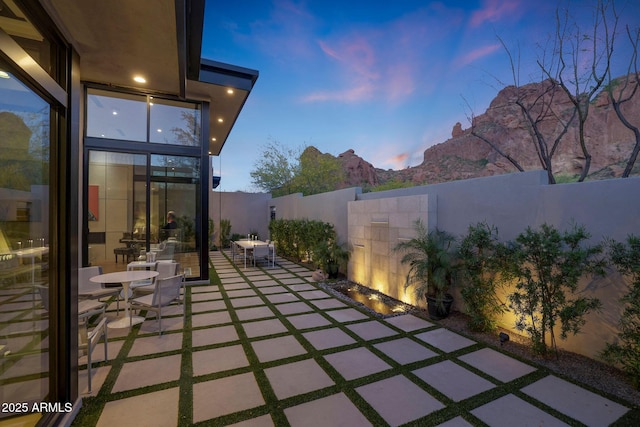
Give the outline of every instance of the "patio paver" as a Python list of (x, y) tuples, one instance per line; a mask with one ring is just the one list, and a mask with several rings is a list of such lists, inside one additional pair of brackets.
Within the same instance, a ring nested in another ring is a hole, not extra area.
[(306, 354), (306, 351), (302, 345), (292, 336), (285, 336), (281, 337), (252, 342), (251, 345), (259, 361), (263, 363), (291, 357)]
[[(106, 427), (130, 425), (151, 425), (159, 427), (173, 427), (177, 424), (178, 416), (179, 388), (175, 387), (169, 389), (153, 392), (118, 400), (107, 402), (96, 425), (100, 427)], [(139, 409), (144, 407), (144, 411)]]
[(413, 374), (448, 397), (457, 402), (465, 399), (495, 387), (491, 382), (473, 373), (451, 361), (447, 360), (412, 371)]
[(475, 344), (475, 342), (456, 333), (443, 328), (439, 328), (434, 330), (415, 335), (415, 337), (447, 353), (461, 349)]
[(193, 384), (193, 421), (196, 422), (204, 421), (224, 415), (260, 406), (264, 404), (264, 400), (262, 394), (253, 374), (251, 373), (246, 373)]
[(358, 409), (347, 397), (344, 393), (340, 393), (323, 398), (315, 400), (285, 409), (284, 412), (289, 422), (292, 427), (325, 427), (329, 426), (338, 427), (363, 427), (372, 425), (362, 414)]
[[(311, 359), (301, 361), (287, 364), (265, 369), (265, 373), (276, 395), (280, 399), (284, 399), (293, 396), (328, 387), (334, 384), (332, 380), (318, 364), (315, 360)], [(303, 377), (305, 381), (300, 381)]]
[(392, 367), (371, 352), (371, 351), (362, 347), (357, 348), (327, 355), (323, 357), (347, 380), (352, 380), (390, 369)]
[(536, 368), (489, 348), (484, 348), (477, 351), (459, 357), (459, 359), (472, 366), (503, 382), (508, 382), (528, 374), (536, 370)]
[(569, 425), (529, 403), (511, 394), (509, 394), (470, 411), (475, 416), (492, 427), (538, 427), (542, 426), (549, 427), (563, 427)]

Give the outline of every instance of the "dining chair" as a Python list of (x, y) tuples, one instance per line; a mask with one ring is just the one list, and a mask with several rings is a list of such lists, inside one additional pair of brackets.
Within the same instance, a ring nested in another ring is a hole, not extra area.
[[(103, 302), (92, 300), (78, 300), (79, 338), (79, 350), (86, 350), (87, 356), (87, 364), (88, 392), (91, 393), (92, 389), (92, 355), (94, 350), (99, 343), (101, 338), (104, 338), (104, 360), (108, 361), (108, 340), (106, 310), (107, 304)], [(93, 316), (98, 316), (98, 323), (93, 327), (90, 326)]]
[(276, 245), (275, 241), (271, 241), (269, 244), (269, 256), (271, 260), (272, 264), (272, 267), (275, 267), (276, 247)]
[(136, 297), (148, 294), (152, 294), (154, 290), (155, 284), (158, 280), (177, 275), (181, 264), (174, 262), (158, 262), (156, 265), (156, 270), (159, 274), (148, 284), (140, 285), (133, 286), (133, 282), (130, 286), (133, 292), (133, 297)]
[(268, 244), (256, 244), (253, 248), (252, 253), (253, 265), (256, 267), (258, 260), (262, 260), (266, 259), (268, 263), (269, 259), (270, 250)]
[[(92, 354), (97, 345), (102, 337), (104, 337), (104, 360), (108, 361), (108, 347), (107, 320), (105, 314), (107, 304), (101, 301), (86, 299), (88, 300), (78, 300), (78, 332), (79, 336), (78, 349), (87, 351), (87, 361), (88, 390), (90, 394), (92, 390)], [(35, 285), (40, 296), (43, 307), (48, 314), (50, 307), (49, 290), (48, 286), (40, 285)], [(97, 325), (90, 329), (91, 319), (95, 316), (100, 316)]]
[(98, 275), (102, 274), (102, 266), (92, 266), (88, 267), (83, 267), (78, 269), (78, 295), (80, 299), (95, 299), (99, 300), (102, 298), (115, 295), (117, 304), (117, 314), (119, 311), (120, 291), (120, 287), (114, 287), (104, 288), (101, 284), (92, 282), (89, 279)]
[(133, 309), (154, 311), (156, 314), (156, 318), (159, 324), (159, 335), (162, 335), (162, 309), (177, 301), (182, 307), (184, 317), (185, 313), (185, 307), (181, 297), (181, 291), (183, 284), (183, 274), (173, 276), (157, 280), (152, 294), (145, 295), (129, 300), (130, 306)]

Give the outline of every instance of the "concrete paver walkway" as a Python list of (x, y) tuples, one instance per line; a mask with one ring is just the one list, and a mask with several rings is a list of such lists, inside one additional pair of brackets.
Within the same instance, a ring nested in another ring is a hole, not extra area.
[[(500, 426), (608, 425), (625, 414), (627, 407), (514, 358), (410, 314), (381, 319), (352, 307), (312, 284), (310, 271), (282, 259), (275, 268), (236, 268), (222, 252), (212, 252), (211, 259), (222, 284), (187, 288), (188, 315), (167, 318), (168, 332), (159, 337), (152, 315), (141, 325), (110, 338), (110, 361), (94, 371), (94, 400), (89, 399), (76, 420), (76, 425), (121, 426), (231, 425), (246, 426), (398, 426), (403, 424), (453, 426), (487, 425)], [(92, 419), (82, 412), (97, 414)]]

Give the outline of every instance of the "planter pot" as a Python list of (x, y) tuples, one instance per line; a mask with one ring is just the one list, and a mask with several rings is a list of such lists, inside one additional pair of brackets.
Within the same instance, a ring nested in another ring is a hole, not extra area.
[(437, 303), (436, 299), (433, 297), (427, 296), (427, 307), (428, 313), (430, 318), (434, 320), (440, 320), (445, 318), (449, 315), (451, 307), (453, 303), (453, 297), (447, 293), (441, 305)]
[(329, 279), (337, 279), (339, 270), (339, 266), (340, 265), (331, 263), (332, 264), (328, 264), (326, 273)]

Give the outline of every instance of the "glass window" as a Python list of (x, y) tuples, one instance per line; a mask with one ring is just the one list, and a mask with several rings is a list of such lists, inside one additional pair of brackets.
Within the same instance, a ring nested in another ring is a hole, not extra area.
[(49, 74), (53, 78), (60, 83), (62, 83), (56, 76), (55, 44), (53, 44), (40, 33), (14, 1), (0, 1), (0, 28), (6, 32), (12, 39), (26, 51), (29, 56)]
[(201, 116), (199, 106), (189, 103), (165, 100), (151, 99), (150, 104), (150, 142), (166, 144), (189, 146), (200, 146), (200, 136)]
[(87, 98), (87, 136), (92, 137), (147, 142), (147, 101), (146, 96), (119, 93), (90, 89)]
[(151, 155), (151, 175), (155, 177), (181, 177), (198, 179), (200, 178), (199, 167), (200, 163), (199, 158), (179, 156), (155, 155)]
[[(49, 393), (50, 324), (49, 319), (50, 274), (49, 267), (49, 207), (50, 193), (49, 182), (50, 132), (51, 110), (50, 105), (17, 79), (0, 60), (0, 194), (0, 394), (2, 402), (23, 402), (31, 407), (32, 403), (45, 401)], [(0, 412), (0, 425), (4, 418), (17, 414), (10, 410)]]

